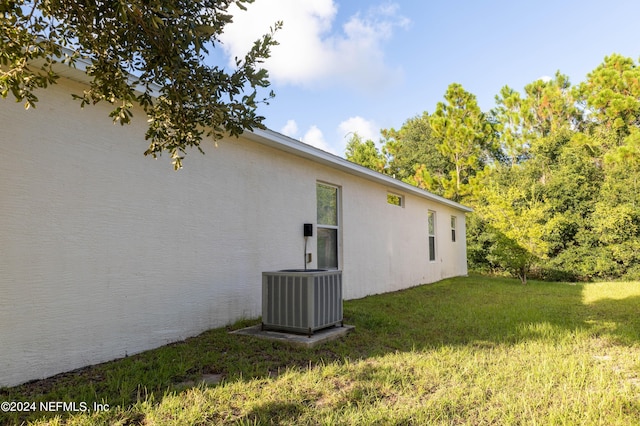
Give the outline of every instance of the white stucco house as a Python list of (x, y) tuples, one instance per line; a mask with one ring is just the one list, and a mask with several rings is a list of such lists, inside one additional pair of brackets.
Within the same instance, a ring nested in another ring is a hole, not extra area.
[(308, 239), (309, 266), (342, 269), (344, 298), (353, 299), (466, 274), (465, 213), (471, 209), (370, 170), (273, 131), (262, 130), (202, 145), (207, 155), (191, 152), (182, 171), (174, 172), (167, 157), (156, 162), (144, 156), (146, 121), (140, 111), (129, 126), (113, 125), (108, 116), (109, 106), (100, 104), (82, 109), (70, 94), (82, 92), (84, 74), (70, 70), (59, 83), (39, 93), (37, 108), (25, 111), (22, 105), (5, 99), (0, 105), (0, 386), (10, 386), (150, 349), (244, 318), (261, 316), (261, 272), (289, 268), (302, 268), (305, 264), (303, 223), (313, 224), (313, 236)]

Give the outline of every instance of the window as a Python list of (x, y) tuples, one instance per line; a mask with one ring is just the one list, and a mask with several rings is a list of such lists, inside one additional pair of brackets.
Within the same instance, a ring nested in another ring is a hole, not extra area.
[(456, 220), (457, 220), (456, 216), (451, 216), (451, 236), (452, 242), (455, 242), (456, 240)]
[(387, 194), (387, 200), (388, 204), (394, 205), (400, 207), (404, 207), (404, 203), (403, 196), (389, 192)]
[(435, 212), (431, 211), (428, 211), (428, 231), (429, 253), (429, 261), (436, 261), (436, 239), (435, 235), (436, 223)]
[(338, 220), (339, 198), (339, 192), (337, 187), (325, 184), (317, 183), (317, 238), (318, 268), (325, 269), (338, 269), (338, 236), (339, 224)]

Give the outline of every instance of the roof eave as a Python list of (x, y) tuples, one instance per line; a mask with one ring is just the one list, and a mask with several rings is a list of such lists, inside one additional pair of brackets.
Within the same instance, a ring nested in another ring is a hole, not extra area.
[[(250, 131), (244, 131), (243, 137), (297, 156), (308, 159), (359, 177), (385, 185), (390, 188), (443, 204), (464, 212), (472, 212), (474, 209), (408, 184), (350, 161), (269, 129), (255, 129)], [(63, 66), (59, 64), (56, 70), (62, 76), (82, 83), (90, 84), (90, 77), (86, 75), (86, 71), (90, 64), (89, 60), (81, 58), (76, 61), (76, 67)], [(161, 88), (152, 86), (153, 95), (157, 96)], [(72, 53), (68, 50), (67, 55)]]
[(342, 158), (269, 129), (255, 129), (251, 131), (247, 131), (242, 135), (248, 139), (313, 161), (368, 180), (383, 184), (390, 188), (443, 204), (464, 212), (472, 212), (474, 209), (421, 189)]

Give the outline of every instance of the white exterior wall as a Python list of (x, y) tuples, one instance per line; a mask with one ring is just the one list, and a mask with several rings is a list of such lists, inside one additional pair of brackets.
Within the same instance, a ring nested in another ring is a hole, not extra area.
[[(138, 112), (129, 126), (112, 125), (107, 104), (81, 109), (69, 94), (82, 92), (83, 85), (64, 80), (37, 95), (41, 98), (35, 110), (25, 111), (21, 105), (5, 100), (0, 103), (0, 225), (0, 386), (8, 386), (161, 346), (237, 320), (261, 315), (261, 271), (303, 267), (302, 223), (316, 223), (316, 181), (324, 181), (341, 187), (341, 236), (340, 259), (346, 299), (389, 291), (466, 273), (464, 212), (408, 193), (403, 208), (386, 204), (387, 186), (242, 138), (204, 144), (206, 156), (190, 151), (183, 170), (174, 173), (167, 157), (157, 161), (144, 157), (146, 120)], [(437, 211), (438, 229), (438, 259), (433, 264), (427, 260), (427, 209)], [(458, 216), (458, 243), (450, 243), (449, 214)], [(316, 260), (315, 237), (309, 240), (308, 250)]]
[[(464, 235), (464, 213), (412, 195), (389, 189), (385, 186), (343, 173), (337, 173), (331, 170), (318, 170), (320, 180), (341, 187), (341, 250), (339, 262), (343, 271), (344, 295), (346, 299), (359, 298), (368, 295), (392, 291), (467, 273), (466, 246)], [(436, 261), (429, 263), (427, 213), (431, 209), (437, 214)], [(399, 207), (387, 203), (387, 192), (403, 195), (404, 207)], [(451, 241), (450, 220), (451, 215), (458, 216), (458, 237), (455, 243)]]

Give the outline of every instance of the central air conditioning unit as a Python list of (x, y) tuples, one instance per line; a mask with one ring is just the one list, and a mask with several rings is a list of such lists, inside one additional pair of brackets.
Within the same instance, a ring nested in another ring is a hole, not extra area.
[(342, 272), (334, 270), (294, 270), (263, 272), (262, 277), (262, 328), (266, 330), (286, 331), (304, 334), (310, 336), (317, 330), (337, 325), (343, 325), (342, 287)]

